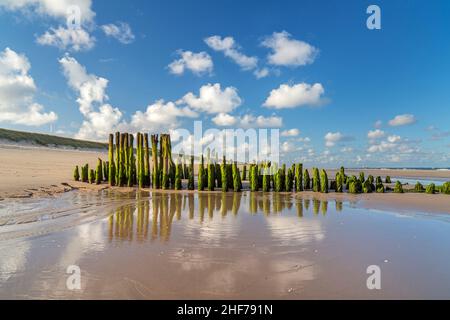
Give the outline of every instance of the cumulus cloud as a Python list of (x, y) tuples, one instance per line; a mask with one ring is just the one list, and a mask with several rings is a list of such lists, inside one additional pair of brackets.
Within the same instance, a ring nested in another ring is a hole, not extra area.
[(281, 117), (274, 115), (266, 117), (261, 115), (260, 116), (256, 116), (248, 114), (241, 116), (235, 116), (224, 113), (220, 113), (212, 119), (213, 123), (214, 123), (218, 126), (222, 126), (229, 127), (234, 126), (240, 128), (277, 128), (281, 127), (283, 122)]
[(212, 49), (219, 52), (223, 52), (225, 56), (229, 58), (239, 65), (241, 69), (246, 71), (253, 70), (253, 73), (257, 79), (260, 79), (268, 76), (270, 72), (268, 68), (258, 68), (258, 58), (254, 56), (248, 56), (242, 53), (239, 45), (235, 41), (233, 37), (229, 36), (223, 38), (217, 35), (215, 35), (204, 39), (205, 43)]
[(0, 122), (6, 122), (31, 126), (38, 126), (56, 121), (58, 116), (54, 112), (44, 113), (44, 107), (34, 101), (34, 95), (36, 91), (36, 86), (33, 78), (28, 74), (31, 66), (26, 56), (18, 53), (7, 47), (4, 51), (0, 52)]
[(93, 48), (95, 44), (95, 38), (90, 35), (87, 31), (82, 28), (66, 28), (61, 26), (57, 28), (52, 28), (36, 39), (37, 43), (41, 45), (53, 46), (58, 48), (62, 50), (79, 51), (85, 51), (89, 50)]
[(286, 137), (294, 137), (299, 135), (300, 133), (300, 131), (296, 128), (292, 128), (294, 129), (285, 130), (281, 132), (281, 136)]
[(343, 135), (342, 133), (338, 132), (329, 132), (324, 136), (326, 148), (327, 147), (332, 147), (341, 142), (354, 140), (353, 139), (353, 138), (349, 136)]
[(307, 43), (296, 39), (292, 39), (290, 34), (285, 31), (280, 32), (276, 32), (269, 36), (262, 42), (262, 46), (269, 48), (273, 51), (268, 56), (268, 63), (279, 66), (302, 66), (313, 63), (318, 52), (318, 49)]
[(208, 84), (201, 87), (198, 96), (190, 92), (177, 102), (179, 104), (185, 103), (191, 108), (198, 111), (211, 114), (220, 113), (228, 113), (232, 111), (236, 108), (241, 105), (242, 101), (238, 94), (237, 89), (233, 87), (228, 87), (223, 90), (222, 91), (220, 83)]
[(77, 6), (80, 10), (80, 19), (83, 24), (92, 22), (95, 16), (95, 13), (92, 9), (92, 0), (18, 0), (0, 0), (0, 6), (1, 6), (8, 10), (15, 11), (31, 12), (35, 15), (39, 15), (59, 19), (66, 19), (68, 11), (71, 6)]
[(231, 126), (235, 125), (238, 121), (237, 117), (230, 115), (226, 113), (219, 113), (213, 118), (212, 119), (213, 123), (214, 123), (219, 126)]
[(79, 94), (77, 101), (79, 105), (79, 109), (84, 117), (84, 120), (79, 131), (76, 135), (77, 138), (84, 139), (89, 139), (100, 140), (106, 138), (109, 133), (113, 132), (119, 123), (122, 117), (122, 112), (118, 109), (104, 102), (109, 99), (105, 92), (108, 84), (108, 80), (104, 78), (91, 74), (87, 73), (86, 69), (74, 58), (67, 55), (59, 60), (61, 66), (64, 74), (71, 88)]
[(213, 62), (210, 56), (205, 52), (194, 53), (190, 51), (184, 51), (181, 50), (177, 52), (181, 58), (174, 61), (168, 65), (170, 73), (177, 75), (181, 75), (186, 71), (184, 70), (189, 70), (196, 75), (201, 75), (211, 73), (213, 69)]
[(386, 139), (371, 145), (369, 147), (367, 151), (372, 154), (375, 153), (381, 153), (392, 152), (395, 154), (390, 154), (385, 160), (397, 162), (401, 160), (405, 160), (408, 155), (416, 154), (420, 151), (416, 141), (412, 141), (407, 139), (404, 139), (397, 135), (389, 135)]
[(379, 129), (375, 129), (377, 130), (370, 130), (367, 135), (369, 139), (373, 140), (383, 138), (385, 134), (385, 132)]
[(401, 126), (413, 124), (416, 122), (416, 119), (414, 115), (410, 114), (401, 114), (403, 115), (398, 115), (389, 121), (389, 125), (392, 126)]
[(269, 75), (269, 69), (267, 68), (263, 68), (261, 69), (257, 69), (253, 72), (256, 78), (259, 79), (266, 77)]
[(113, 24), (114, 23), (103, 25), (101, 27), (102, 31), (104, 32), (106, 36), (116, 38), (120, 43), (124, 44), (128, 44), (132, 43), (135, 39), (135, 35), (133, 33), (129, 24), (122, 22), (117, 22), (119, 23)]
[(234, 37), (227, 37), (223, 38), (217, 35), (204, 38), (205, 43), (211, 48), (216, 51), (224, 52), (224, 55), (230, 58), (244, 70), (256, 69), (258, 61), (257, 57), (253, 57), (247, 56), (240, 52), (239, 47), (235, 42)]
[(246, 128), (254, 127), (261, 128), (277, 128), (282, 126), (282, 118), (278, 116), (273, 115), (271, 116), (265, 117), (261, 115), (256, 117), (252, 115), (244, 115), (240, 120), (240, 126)]
[[(92, 0), (61, 0), (57, 1), (49, 0), (1, 0), (0, 6), (11, 11), (20, 11), (26, 14), (32, 13), (33, 16), (48, 17), (66, 23), (79, 22), (79, 25), (64, 26), (60, 26), (56, 28), (51, 28), (41, 36), (37, 37), (36, 41), (40, 44), (58, 47), (62, 50), (79, 51), (91, 49), (95, 43), (95, 38), (91, 36), (87, 30), (93, 28), (95, 13), (92, 9)], [(78, 15), (79, 19), (68, 19), (68, 17)]]
[(264, 106), (271, 108), (279, 109), (286, 108), (293, 108), (303, 106), (318, 106), (323, 102), (322, 97), (325, 91), (323, 87), (320, 83), (316, 83), (312, 85), (305, 83), (300, 83), (292, 86), (285, 84), (280, 85), (280, 87), (271, 91), (269, 96), (264, 103)]
[(159, 100), (153, 104), (148, 106), (145, 112), (138, 111), (132, 116), (131, 123), (132, 128), (138, 128), (143, 131), (151, 131), (153, 132), (157, 129), (165, 129), (169, 127), (173, 128), (177, 125), (177, 121), (178, 117), (185, 117), (194, 118), (198, 116), (198, 114), (187, 107), (181, 108), (177, 107), (176, 103), (170, 102), (165, 103), (164, 100)]

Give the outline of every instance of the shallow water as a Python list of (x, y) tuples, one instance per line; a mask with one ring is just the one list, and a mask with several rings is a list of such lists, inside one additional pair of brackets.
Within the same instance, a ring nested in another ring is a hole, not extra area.
[[(126, 298), (140, 299), (265, 298), (281, 299), (344, 298), (450, 298), (450, 216), (417, 212), (401, 213), (363, 209), (356, 203), (295, 198), (290, 195), (254, 193), (147, 193), (104, 191), (100, 193), (71, 192), (56, 198), (2, 201), (0, 205), (0, 298), (7, 299), (29, 298)], [(378, 265), (381, 270), (381, 290), (368, 290), (366, 283), (369, 276), (366, 272), (368, 265)], [(69, 275), (66, 271), (71, 264), (81, 268), (81, 290), (69, 290), (65, 284)]]
[(416, 178), (412, 177), (411, 178), (401, 177), (393, 177), (390, 179), (394, 182), (399, 181), (403, 184), (407, 184), (414, 185), (418, 182), (425, 186), (429, 184), (433, 183), (437, 186), (441, 186), (448, 180), (443, 178), (442, 179), (438, 178), (434, 179)]

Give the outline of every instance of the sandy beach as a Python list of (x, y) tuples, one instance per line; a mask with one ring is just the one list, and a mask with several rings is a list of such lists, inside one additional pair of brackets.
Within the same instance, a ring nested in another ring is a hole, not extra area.
[(52, 194), (65, 191), (70, 190), (69, 186), (62, 184), (71, 182), (74, 166), (89, 163), (90, 166), (95, 166), (99, 157), (106, 159), (107, 153), (87, 151), (64, 150), (48, 148), (10, 147), (2, 146), (0, 150), (0, 198), (17, 197), (26, 197)]

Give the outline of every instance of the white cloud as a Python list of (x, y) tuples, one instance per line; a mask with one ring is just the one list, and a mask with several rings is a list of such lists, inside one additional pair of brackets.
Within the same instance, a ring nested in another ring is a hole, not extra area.
[(52, 28), (39, 37), (35, 40), (41, 45), (54, 46), (62, 50), (81, 51), (85, 51), (89, 50), (93, 48), (95, 44), (95, 38), (90, 35), (87, 31), (82, 28), (65, 28), (61, 26), (56, 29)]
[(221, 126), (232, 126), (236, 124), (238, 120), (237, 117), (224, 113), (219, 113), (219, 114), (215, 116), (212, 120), (216, 125)]
[(305, 42), (294, 39), (292, 39), (290, 33), (283, 31), (278, 33), (276, 32), (262, 42), (262, 46), (272, 49), (272, 53), (268, 55), (268, 60), (270, 64), (281, 66), (302, 66), (313, 63), (318, 52), (318, 49)]
[(308, 137), (299, 137), (297, 140), (297, 141), (307, 143), (311, 142), (311, 139)]
[(80, 95), (77, 99), (80, 111), (84, 117), (82, 125), (76, 137), (82, 139), (89, 139), (100, 140), (106, 138), (108, 134), (112, 132), (119, 124), (122, 117), (122, 112), (117, 108), (104, 103), (109, 99), (105, 92), (109, 80), (92, 74), (88, 74), (84, 66), (78, 63), (78, 61), (72, 57), (66, 55), (58, 61), (62, 67), (64, 75), (67, 79), (69, 84)]
[(239, 117), (223, 113), (220, 113), (211, 120), (218, 126), (225, 126), (229, 127), (234, 126), (240, 128), (277, 128), (281, 127), (283, 122), (282, 118), (274, 115), (266, 117), (262, 116), (256, 116), (249, 114), (244, 115)]
[(294, 129), (285, 130), (281, 132), (281, 136), (286, 137), (294, 137), (299, 135), (300, 133), (300, 131), (296, 128), (292, 128)]
[(305, 83), (300, 83), (292, 86), (285, 84), (280, 85), (280, 87), (271, 91), (269, 97), (265, 100), (264, 106), (277, 109), (288, 108), (293, 108), (307, 105), (312, 106), (316, 106), (322, 104), (322, 97), (324, 93), (324, 88), (320, 83), (316, 83), (312, 85)]
[(345, 153), (351, 153), (353, 152), (353, 148), (351, 147), (344, 147), (340, 149), (340, 152)]
[(205, 52), (194, 53), (190, 51), (180, 51), (178, 52), (181, 58), (172, 62), (168, 66), (170, 73), (178, 75), (182, 75), (185, 71), (187, 69), (194, 73), (196, 75), (201, 75), (207, 73), (211, 73), (213, 69), (213, 62), (210, 56)]
[(34, 101), (34, 95), (36, 91), (36, 86), (33, 79), (28, 73), (31, 67), (30, 63), (25, 55), (17, 53), (9, 48), (7, 48), (0, 53), (0, 122), (9, 122), (15, 124), (19, 124), (31, 126), (38, 126), (56, 121), (58, 116), (54, 112), (44, 113), (44, 107)]
[(255, 77), (258, 79), (260, 79), (268, 76), (269, 74), (269, 69), (267, 68), (264, 68), (260, 69), (256, 69), (254, 72)]
[(59, 19), (66, 20), (68, 9), (72, 6), (77, 6), (80, 10), (80, 19), (82, 24), (91, 23), (95, 17), (95, 13), (92, 9), (92, 0), (0, 0), (0, 6), (1, 6), (8, 10), (30, 12), (34, 14)]
[(132, 116), (131, 123), (132, 128), (138, 128), (138, 130), (147, 131), (155, 131), (156, 129), (160, 129), (164, 130), (169, 127), (174, 128), (177, 124), (177, 117), (187, 117), (194, 118), (198, 116), (198, 114), (187, 107), (181, 108), (177, 107), (175, 103), (171, 102), (165, 103), (162, 99), (153, 104), (148, 106), (145, 112), (138, 111)]
[(387, 139), (380, 142), (372, 145), (368, 148), (368, 152), (371, 153), (382, 153), (386, 152), (393, 151), (400, 153), (410, 153), (412, 149), (408, 146), (407, 141), (402, 141), (401, 137), (397, 135), (391, 135), (387, 137)]
[(416, 119), (414, 115), (410, 114), (401, 114), (403, 115), (398, 115), (393, 119), (389, 121), (389, 125), (392, 126), (402, 126), (412, 124), (416, 122)]
[(201, 87), (199, 91), (199, 96), (197, 96), (191, 92), (185, 95), (181, 100), (177, 102), (179, 104), (184, 103), (195, 110), (211, 114), (218, 113), (228, 113), (232, 111), (236, 108), (241, 105), (242, 101), (237, 92), (237, 89), (233, 87), (228, 87), (223, 90), (222, 91), (220, 83), (213, 84), (208, 84)]
[(349, 136), (343, 135), (342, 133), (338, 132), (332, 133), (334, 132), (329, 132), (324, 136), (326, 148), (327, 147), (332, 147), (336, 145), (336, 144), (340, 142), (349, 141), (353, 140), (353, 138)]
[(235, 42), (234, 37), (227, 37), (223, 38), (219, 36), (215, 35), (204, 39), (205, 43), (211, 48), (216, 51), (224, 52), (224, 55), (230, 58), (244, 70), (256, 69), (258, 61), (257, 57), (251, 57), (245, 55), (239, 51), (239, 46)]
[(240, 120), (240, 126), (246, 128), (256, 127), (259, 128), (278, 128), (282, 126), (282, 118), (274, 115), (267, 117), (261, 116), (261, 115), (256, 117), (252, 115), (244, 115)]
[(178, 117), (198, 117), (197, 113), (191, 110), (187, 107), (180, 108), (173, 102), (166, 102), (160, 100), (148, 106), (144, 112), (138, 110), (132, 115), (129, 123), (122, 120), (123, 114), (119, 108), (114, 107), (107, 103), (108, 98), (106, 91), (108, 84), (108, 80), (104, 78), (88, 73), (85, 67), (78, 63), (78, 61), (71, 57), (66, 55), (59, 61), (63, 69), (65, 75), (71, 88), (78, 92), (78, 96), (77, 101), (79, 105), (79, 109), (84, 118), (84, 120), (79, 131), (76, 135), (77, 138), (100, 140), (107, 138), (108, 134), (117, 130), (122, 131), (149, 131), (164, 130), (176, 126)]
[(78, 63), (78, 61), (72, 57), (67, 55), (59, 60), (60, 63), (63, 68), (63, 72), (67, 79), (70, 86), (80, 94), (77, 100), (80, 106), (80, 112), (84, 115), (88, 115), (92, 110), (94, 102), (100, 104), (109, 99), (105, 92), (108, 84), (108, 80), (104, 78), (91, 74), (88, 74), (84, 66)]
[(377, 129), (375, 130), (370, 130), (368, 133), (368, 138), (373, 140), (378, 139), (384, 137), (385, 133), (384, 131)]
[(205, 43), (212, 49), (216, 51), (223, 52), (225, 56), (232, 60), (241, 67), (241, 69), (246, 71), (253, 70), (254, 76), (258, 79), (260, 79), (268, 76), (270, 72), (268, 68), (258, 68), (258, 58), (254, 56), (248, 56), (242, 53), (239, 46), (235, 41), (233, 37), (230, 36), (223, 38), (217, 35), (204, 38)]
[[(92, 0), (0, 0), (0, 6), (7, 10), (23, 12), (25, 15), (42, 17), (47, 18), (52, 18), (66, 25), (52, 28), (36, 39), (37, 43), (44, 45), (48, 45), (57, 47), (63, 50), (79, 51), (91, 49), (95, 44), (95, 38), (90, 35), (88, 30), (93, 29), (95, 25), (94, 21), (95, 13), (92, 9)], [(74, 9), (75, 7), (79, 11), (79, 20), (69, 18), (78, 14)], [(71, 27), (65, 26), (71, 23)], [(79, 22), (79, 26), (74, 24)]]
[(298, 150), (293, 143), (289, 141), (286, 141), (281, 144), (281, 151), (284, 153), (290, 153), (295, 151)]
[(390, 135), (392, 136), (388, 136), (387, 141), (390, 143), (395, 143), (401, 140), (401, 137), (397, 135)]
[(112, 24), (114, 23), (103, 25), (101, 27), (102, 31), (108, 36), (117, 39), (120, 43), (125, 44), (129, 44), (133, 42), (135, 38), (135, 36), (133, 33), (129, 24), (123, 22), (119, 22), (116, 24)]

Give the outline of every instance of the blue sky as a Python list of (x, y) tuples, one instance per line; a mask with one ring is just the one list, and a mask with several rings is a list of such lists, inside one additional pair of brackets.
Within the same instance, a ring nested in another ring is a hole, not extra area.
[[(180, 128), (192, 129), (193, 120), (203, 120), (204, 127), (279, 127), (283, 133), (282, 148), (284, 158), (332, 166), (338, 164), (353, 166), (450, 166), (450, 93), (448, 80), (450, 72), (450, 2), (442, 1), (153, 1), (25, 0), (18, 4), (10, 0), (0, 0), (0, 98), (0, 127), (45, 132), (101, 141), (107, 132), (118, 129), (157, 131)], [(368, 30), (366, 7), (375, 3), (381, 8), (381, 30)], [(81, 27), (74, 32), (66, 27), (67, 7), (74, 4), (81, 8)]]

